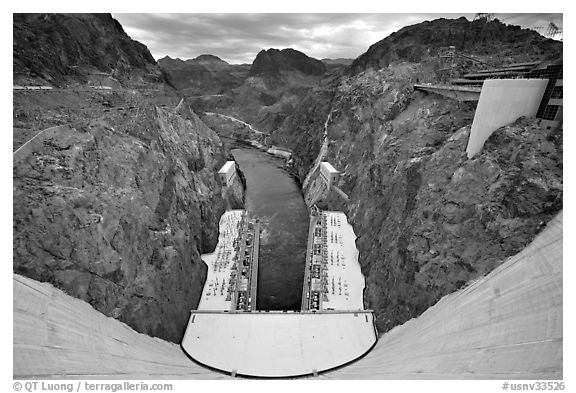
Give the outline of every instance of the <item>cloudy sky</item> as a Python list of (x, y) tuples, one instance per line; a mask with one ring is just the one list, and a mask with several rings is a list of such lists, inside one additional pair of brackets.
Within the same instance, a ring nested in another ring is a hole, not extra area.
[[(113, 16), (119, 21), (130, 36), (146, 45), (157, 60), (167, 55), (173, 58), (189, 59), (204, 54), (213, 54), (231, 63), (251, 63), (260, 50), (272, 48), (294, 48), (316, 58), (355, 58), (367, 50), (369, 46), (405, 26), (441, 17), (452, 18), (463, 16), (472, 21), (475, 14), (385, 14), (381, 13), (361, 14), (340, 13), (336, 14), (257, 13), (247, 14), (184, 13), (168, 14), (131, 14), (114, 13)], [(551, 22), (562, 28), (562, 14), (496, 14), (497, 18), (506, 23), (526, 27), (547, 26)]]

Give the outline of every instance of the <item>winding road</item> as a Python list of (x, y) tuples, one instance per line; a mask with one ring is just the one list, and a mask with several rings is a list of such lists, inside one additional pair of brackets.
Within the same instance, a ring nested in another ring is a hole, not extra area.
[(238, 119), (231, 116), (212, 112), (205, 112), (206, 115), (217, 116), (223, 117), (243, 125), (250, 128), (250, 130), (258, 134), (269, 136), (271, 134), (257, 130), (250, 125), (250, 124)]

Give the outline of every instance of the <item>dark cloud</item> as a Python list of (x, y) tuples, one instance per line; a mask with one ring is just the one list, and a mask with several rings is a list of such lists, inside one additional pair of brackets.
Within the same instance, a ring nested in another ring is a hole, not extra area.
[[(355, 58), (365, 51), (372, 44), (405, 26), (441, 17), (452, 18), (464, 16), (471, 20), (475, 14), (344, 14), (312, 14), (284, 13), (263, 14), (259, 13), (239, 14), (197, 13), (199, 14), (112, 14), (120, 22), (131, 37), (147, 45), (154, 57), (158, 59), (167, 55), (184, 59), (193, 58), (201, 54), (212, 54), (232, 63), (251, 63), (260, 50), (271, 48), (294, 48), (316, 58)], [(521, 25), (523, 27), (547, 26), (551, 21), (562, 28), (562, 14), (540, 14), (499, 14), (495, 16), (506, 23)]]

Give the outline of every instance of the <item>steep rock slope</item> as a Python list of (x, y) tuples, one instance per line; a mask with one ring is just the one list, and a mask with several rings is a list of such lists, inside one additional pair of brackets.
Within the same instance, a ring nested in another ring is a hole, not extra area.
[(247, 121), (254, 124), (260, 129), (270, 131), (278, 127), (285, 118), (292, 113), (299, 102), (323, 76), (328, 69), (321, 61), (310, 57), (301, 52), (290, 48), (279, 50), (274, 48), (260, 51), (253, 62), (247, 79), (235, 92), (238, 111)]
[(45, 137), (36, 139), (36, 147), (14, 164), (13, 222), (14, 271), (37, 280), (50, 282), (72, 295), (88, 302), (99, 311), (125, 322), (140, 332), (177, 342), (181, 339), (190, 310), (196, 307), (205, 277), (205, 266), (200, 257), (201, 253), (213, 251), (217, 241), (219, 219), (227, 203), (237, 208), (242, 204), (242, 185), (235, 186), (236, 194), (227, 202), (223, 200), (216, 172), (226, 159), (221, 142), (215, 133), (203, 124), (183, 102), (174, 110), (161, 109), (142, 101), (127, 117), (124, 124), (102, 118), (76, 128), (66, 127)]
[(260, 51), (253, 62), (250, 71), (250, 76), (271, 77), (277, 77), (280, 72), (285, 71), (293, 72), (297, 71), (303, 74), (312, 75), (321, 75), (326, 71), (326, 66), (319, 60), (310, 57), (299, 51), (289, 48), (280, 50), (272, 48)]
[[(496, 132), (490, 139), (480, 155), (471, 160), (466, 159), (465, 150), (475, 106), (413, 91), (412, 84), (422, 71), (422, 64), (399, 63), (377, 71), (369, 70), (341, 80), (336, 90), (314, 91), (276, 135), (292, 143), (297, 169), (304, 182), (306, 200), (321, 207), (344, 210), (355, 229), (362, 269), (367, 281), (365, 305), (376, 310), (378, 328), (383, 332), (420, 314), (444, 295), (489, 272), (502, 260), (523, 248), (562, 207), (562, 130), (546, 132), (535, 119), (523, 119)], [(318, 175), (317, 165), (322, 160), (328, 161), (344, 173), (337, 185), (349, 196), (348, 202), (333, 193), (326, 194)]]
[(505, 24), (497, 20), (488, 21), (482, 20), (468, 21), (465, 17), (457, 19), (437, 19), (405, 27), (376, 43), (354, 61), (350, 67), (349, 71), (352, 75), (370, 68), (377, 69), (384, 67), (395, 61), (402, 61), (419, 62), (430, 56), (435, 56), (442, 50), (454, 45), (458, 52), (463, 52), (468, 55), (472, 54), (493, 66), (497, 66), (508, 63), (539, 60), (556, 59), (562, 52), (562, 43), (542, 36), (533, 30), (523, 29), (519, 26)]
[(43, 81), (58, 85), (64, 83), (65, 77), (74, 77), (84, 80), (95, 72), (104, 72), (119, 80), (140, 82), (144, 80), (152, 82), (163, 81), (163, 77), (155, 61), (146, 46), (130, 38), (124, 31), (121, 25), (109, 14), (13, 14), (13, 72), (16, 79), (25, 81), (31, 79), (41, 83)]

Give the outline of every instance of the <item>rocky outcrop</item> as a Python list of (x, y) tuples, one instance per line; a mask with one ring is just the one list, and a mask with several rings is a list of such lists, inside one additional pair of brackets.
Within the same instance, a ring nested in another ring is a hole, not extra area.
[(203, 54), (191, 60), (187, 60), (187, 62), (194, 62), (205, 67), (207, 69), (211, 71), (219, 71), (230, 68), (231, 66), (230, 64), (216, 56), (209, 54)]
[(458, 19), (446, 19), (442, 18), (405, 27), (376, 43), (354, 61), (349, 69), (350, 74), (356, 74), (371, 68), (376, 70), (387, 66), (393, 62), (401, 61), (418, 62), (429, 56), (435, 56), (450, 46), (455, 46), (456, 51), (481, 58), (491, 66), (495, 66), (515, 62), (554, 59), (562, 54), (562, 42), (557, 41), (543, 37), (534, 30), (523, 29), (519, 26), (505, 24), (496, 19), (491, 21), (481, 19), (470, 22), (466, 18), (462, 17)]
[[(308, 97), (275, 136), (285, 138), (295, 153), (295, 163), (304, 182), (306, 200), (318, 203), (319, 207), (345, 211), (356, 232), (362, 270), (366, 278), (365, 305), (376, 311), (379, 330), (383, 332), (420, 314), (443, 296), (488, 273), (502, 261), (522, 249), (562, 207), (562, 130), (551, 132), (541, 129), (537, 119), (523, 119), (494, 133), (480, 155), (468, 161), (465, 150), (474, 113), (474, 105), (412, 91), (412, 80), (421, 70), (420, 64), (398, 63), (377, 71), (369, 70), (342, 80), (334, 90), (318, 91)], [(318, 179), (315, 163), (325, 159), (343, 172), (337, 186), (349, 196), (348, 202), (334, 192), (326, 193)]]
[(169, 56), (166, 56), (158, 60), (158, 64), (163, 70), (168, 72), (173, 71), (182, 70), (186, 68), (187, 67), (187, 63), (183, 60), (179, 58), (174, 58), (174, 59)]
[(131, 110), (124, 124), (102, 118), (80, 127), (64, 128), (58, 133), (51, 133), (29, 154), (14, 165), (13, 220), (14, 272), (42, 281), (49, 282), (73, 296), (86, 301), (99, 311), (127, 323), (137, 331), (176, 342), (180, 341), (191, 310), (197, 306), (206, 272), (200, 254), (213, 251), (218, 239), (218, 222), (227, 204), (237, 206), (243, 200), (241, 184), (233, 187), (238, 193), (228, 202), (222, 198), (217, 172), (226, 159), (220, 140), (215, 133), (201, 122), (184, 102), (176, 110), (162, 109), (142, 102)]
[(155, 61), (146, 46), (130, 38), (124, 31), (121, 25), (109, 14), (13, 14), (13, 69), (15, 77), (23, 79), (31, 78), (41, 82), (59, 85), (64, 83), (67, 78), (74, 77), (84, 81), (94, 75), (101, 73), (123, 81), (139, 81), (162, 82), (163, 78)]
[(296, 71), (308, 75), (321, 75), (326, 71), (326, 67), (322, 61), (312, 58), (299, 51), (289, 48), (280, 50), (272, 48), (260, 51), (254, 60), (250, 72), (250, 76), (271, 77), (277, 77), (281, 71)]

